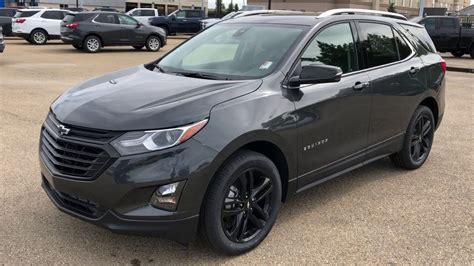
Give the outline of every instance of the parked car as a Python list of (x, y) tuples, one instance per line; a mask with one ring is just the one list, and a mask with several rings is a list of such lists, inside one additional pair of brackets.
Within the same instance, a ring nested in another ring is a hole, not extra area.
[(453, 56), (458, 57), (468, 54), (474, 59), (474, 28), (472, 24), (462, 26), (459, 17), (449, 16), (426, 16), (428, 17), (416, 18), (411, 21), (424, 25), (435, 45), (437, 50), (441, 52), (450, 52)]
[(80, 49), (92, 53), (99, 52), (104, 46), (132, 46), (136, 49), (141, 49), (145, 47), (150, 51), (156, 52), (166, 44), (166, 35), (162, 29), (142, 24), (130, 16), (113, 12), (85, 12), (76, 14), (72, 13), (67, 15), (61, 23), (61, 40), (66, 43), (72, 44), (76, 49)]
[(69, 7), (64, 9), (67, 10), (71, 12), (83, 12), (87, 11), (87, 9), (82, 7)]
[(62, 20), (69, 11), (58, 9), (20, 9), (12, 20), (12, 25), (13, 35), (20, 37), (33, 44), (41, 45), (46, 44), (48, 40), (56, 39), (60, 39), (60, 24)]
[(221, 18), (223, 19), (212, 18), (201, 20), (201, 28), (203, 29), (208, 27), (214, 24), (224, 20), (242, 17), (260, 15), (270, 14), (279, 15), (288, 15), (305, 14), (304, 12), (298, 11), (276, 10), (257, 10), (253, 11), (240, 11), (232, 12), (223, 17)]
[(167, 34), (186, 33), (195, 33), (201, 31), (201, 26), (200, 21), (206, 17), (204, 10), (191, 9), (189, 10), (186, 9), (182, 10), (177, 10), (169, 15), (165, 16), (155, 17), (150, 19), (150, 25), (162, 28)]
[(128, 15), (133, 17), (140, 22), (145, 25), (149, 25), (150, 24), (150, 20), (151, 18), (160, 16), (160, 15), (157, 9), (153, 8), (135, 8), (125, 13)]
[(3, 33), (3, 29), (0, 25), (0, 53), (3, 53), (4, 50), (6, 45), (4, 39)]
[(12, 26), (11, 28), (12, 23), (12, 19), (15, 15), (17, 11), (17, 9), (13, 8), (0, 8), (0, 27), (2, 27), (4, 36), (12, 36)]
[(65, 213), (116, 232), (160, 235), (184, 243), (192, 241), (200, 230), (203, 237), (216, 251), (234, 255), (251, 250), (262, 242), (274, 224), (281, 206), (290, 196), (389, 155), (396, 166), (412, 170), (421, 167), (428, 158), (433, 142), (435, 130), (440, 125), (444, 112), (446, 63), (426, 41), (429, 37), (423, 27), (391, 12), (328, 10), (318, 16), (253, 16), (223, 21), (191, 38), (156, 61), (109, 74), (83, 83), (67, 91), (53, 103), (41, 131), (39, 153), (43, 188), (54, 204)]

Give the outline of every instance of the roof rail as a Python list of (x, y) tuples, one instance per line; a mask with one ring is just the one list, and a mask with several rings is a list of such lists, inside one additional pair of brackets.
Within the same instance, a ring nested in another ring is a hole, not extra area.
[(342, 8), (340, 9), (332, 9), (324, 12), (320, 14), (317, 18), (322, 18), (331, 16), (335, 15), (348, 14), (356, 14), (375, 15), (384, 17), (388, 17), (396, 19), (407, 20), (407, 18), (401, 14), (389, 12), (380, 11), (364, 9)]

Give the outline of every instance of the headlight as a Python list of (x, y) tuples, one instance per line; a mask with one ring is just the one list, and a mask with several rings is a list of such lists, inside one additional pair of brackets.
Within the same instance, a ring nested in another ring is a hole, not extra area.
[(208, 118), (199, 122), (186, 126), (176, 128), (159, 130), (144, 131), (128, 132), (111, 142), (111, 145), (122, 155), (129, 155), (165, 149), (178, 145), (189, 139), (202, 129), (207, 124)]

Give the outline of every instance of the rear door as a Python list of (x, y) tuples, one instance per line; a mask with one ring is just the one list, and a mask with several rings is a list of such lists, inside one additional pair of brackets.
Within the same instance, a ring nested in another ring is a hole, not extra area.
[(65, 11), (56, 11), (53, 10), (49, 11), (45, 11), (42, 15), (41, 13), (40, 25), (37, 26), (39, 26), (47, 31), (50, 36), (59, 36), (60, 34), (60, 26), (61, 22), (65, 15)]
[(99, 35), (104, 43), (104, 45), (112, 45), (121, 43), (122, 33), (122, 28), (119, 23), (118, 18), (116, 14), (108, 13), (99, 14), (93, 21), (97, 24), (93, 28), (94, 33), (99, 34)]
[(368, 157), (384, 155), (388, 152), (396, 152), (399, 148), (400, 140), (402, 140), (412, 114), (420, 96), (426, 88), (426, 80), (422, 73), (423, 61), (416, 55), (414, 50), (403, 35), (389, 24), (370, 21), (359, 21), (358, 25), (361, 41), (361, 47), (364, 57), (364, 64), (370, 79), (370, 91), (372, 99), (368, 140), (368, 146), (372, 148), (368, 150)]

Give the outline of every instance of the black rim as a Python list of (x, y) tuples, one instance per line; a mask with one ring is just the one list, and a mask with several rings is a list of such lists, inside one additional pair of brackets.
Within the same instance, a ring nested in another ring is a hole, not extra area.
[(270, 216), (272, 209), (272, 204), (273, 184), (271, 179), (260, 170), (254, 168), (247, 170), (236, 178), (236, 179), (226, 192), (221, 212), (221, 216), (223, 228), (226, 235), (231, 241), (239, 243), (248, 242), (260, 233), (266, 225)]
[(417, 162), (425, 159), (429, 153), (432, 141), (433, 131), (433, 126), (428, 116), (422, 115), (417, 119), (413, 133), (411, 138), (410, 153), (411, 157), (414, 162)]

